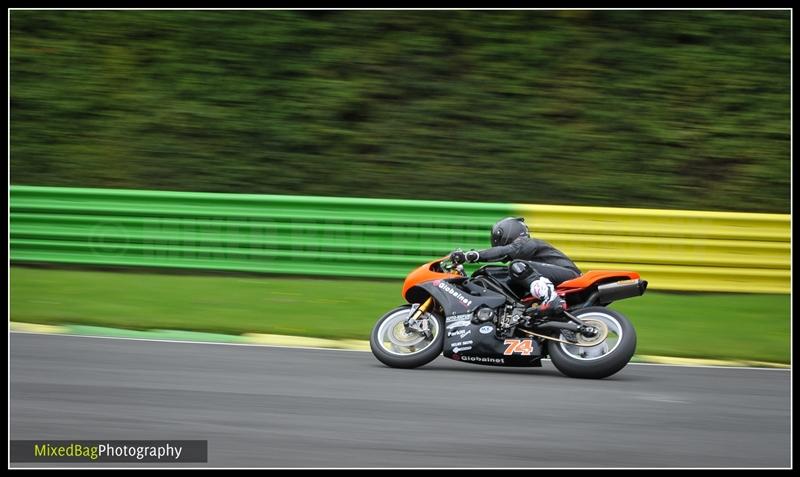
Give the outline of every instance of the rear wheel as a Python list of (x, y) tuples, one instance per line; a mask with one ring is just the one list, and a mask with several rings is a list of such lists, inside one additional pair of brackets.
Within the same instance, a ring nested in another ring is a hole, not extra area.
[[(633, 326), (625, 316), (613, 310), (599, 306), (594, 306), (575, 311), (574, 315), (586, 324), (594, 327), (601, 331), (594, 337), (585, 337), (576, 333), (579, 342), (583, 344), (591, 344), (591, 346), (579, 346), (553, 341), (547, 342), (548, 352), (555, 367), (564, 374), (571, 377), (597, 379), (608, 377), (619, 371), (626, 366), (635, 352), (636, 344), (636, 334)], [(574, 337), (568, 337), (563, 333), (558, 337), (563, 340)]]
[(373, 328), (370, 338), (370, 346), (373, 353), (378, 360), (391, 367), (400, 368), (415, 368), (428, 363), (434, 359), (442, 352), (444, 341), (444, 319), (432, 313), (425, 313), (417, 320), (427, 320), (429, 333), (424, 333), (413, 330), (407, 330), (404, 324), (413, 311), (410, 305), (405, 305), (389, 311), (379, 319)]

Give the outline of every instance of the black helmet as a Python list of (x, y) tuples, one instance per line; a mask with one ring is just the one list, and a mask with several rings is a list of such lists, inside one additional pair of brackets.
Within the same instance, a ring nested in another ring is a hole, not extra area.
[(493, 225), (491, 235), (491, 242), (492, 246), (502, 246), (510, 244), (519, 237), (524, 236), (529, 236), (529, 231), (527, 226), (524, 222), (524, 218), (520, 217), (506, 217)]

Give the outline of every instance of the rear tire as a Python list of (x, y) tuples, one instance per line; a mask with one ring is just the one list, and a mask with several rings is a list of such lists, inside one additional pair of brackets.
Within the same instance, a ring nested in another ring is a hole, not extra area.
[[(601, 320), (609, 325), (609, 329), (616, 327), (620, 328), (615, 332), (619, 335), (615, 344), (605, 344), (611, 347), (606, 353), (599, 356), (580, 357), (576, 355), (580, 348), (553, 341), (547, 341), (548, 352), (555, 367), (565, 375), (576, 378), (601, 379), (615, 374), (627, 365), (635, 351), (637, 338), (634, 327), (626, 317), (619, 312), (600, 306), (593, 306), (585, 308), (573, 313), (576, 318)], [(602, 349), (603, 341), (597, 348)]]
[[(429, 312), (423, 315), (428, 317), (430, 330), (435, 333), (430, 341), (423, 341), (425, 349), (403, 353), (398, 351), (403, 348), (387, 349), (392, 347), (391, 343), (387, 343), (387, 334), (396, 331), (397, 324), (407, 319), (411, 312), (411, 305), (405, 305), (393, 309), (382, 316), (374, 326), (370, 338), (370, 346), (373, 354), (380, 361), (390, 367), (407, 369), (419, 367), (432, 361), (442, 353), (444, 342), (444, 320), (440, 316)], [(402, 339), (408, 336), (414, 335), (403, 335)]]

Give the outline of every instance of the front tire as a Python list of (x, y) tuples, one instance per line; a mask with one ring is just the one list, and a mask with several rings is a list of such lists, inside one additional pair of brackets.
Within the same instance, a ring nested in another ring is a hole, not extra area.
[(438, 315), (428, 312), (422, 315), (427, 321), (432, 334), (431, 339), (426, 339), (422, 334), (414, 332), (410, 333), (405, 332), (403, 324), (412, 312), (409, 304), (392, 309), (378, 320), (373, 328), (370, 338), (370, 346), (373, 354), (380, 361), (390, 367), (410, 369), (425, 365), (433, 360), (441, 354), (444, 344), (444, 320)]
[[(565, 375), (576, 378), (601, 379), (615, 374), (627, 365), (635, 351), (637, 338), (634, 327), (626, 317), (619, 312), (600, 306), (592, 306), (577, 311), (572, 314), (583, 321), (592, 320), (604, 323), (608, 329), (608, 337), (593, 347), (578, 347), (554, 341), (547, 341), (548, 352), (555, 367)], [(562, 334), (559, 339), (566, 339)]]

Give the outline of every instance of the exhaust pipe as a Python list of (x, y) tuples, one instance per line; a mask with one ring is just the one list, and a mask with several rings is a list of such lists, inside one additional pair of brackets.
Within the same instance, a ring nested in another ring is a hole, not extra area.
[(618, 300), (643, 295), (647, 287), (648, 282), (640, 279), (632, 279), (599, 285), (597, 289), (581, 307), (591, 306), (596, 303), (601, 303), (606, 304)]

